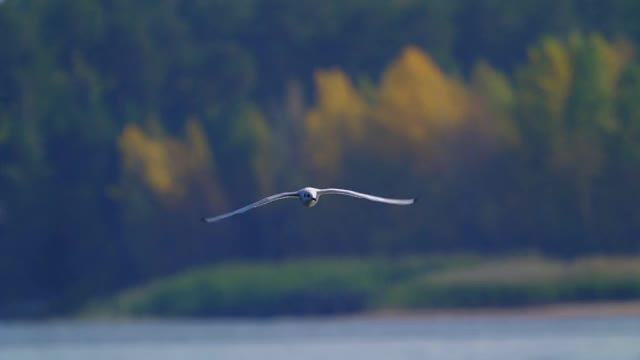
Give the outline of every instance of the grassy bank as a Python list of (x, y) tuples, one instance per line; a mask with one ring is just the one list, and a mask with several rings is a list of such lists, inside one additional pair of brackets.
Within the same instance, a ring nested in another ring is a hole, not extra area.
[(439, 257), (411, 257), (396, 259), (313, 259), (266, 263), (233, 263), (192, 270), (130, 290), (109, 299), (91, 304), (82, 314), (92, 316), (255, 316), (326, 314), (349, 313), (385, 309), (428, 309), (497, 307), (574, 302), (640, 299), (640, 257), (596, 257), (565, 261), (561, 261), (532, 256), (493, 258), (473, 256), (443, 256)]

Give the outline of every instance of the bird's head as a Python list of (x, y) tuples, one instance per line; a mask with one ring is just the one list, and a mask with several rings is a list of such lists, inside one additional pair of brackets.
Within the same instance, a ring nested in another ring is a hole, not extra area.
[(316, 189), (310, 188), (303, 188), (305, 189), (301, 189), (298, 193), (300, 197), (304, 204), (305, 203), (313, 202), (317, 201), (318, 196), (317, 193)]

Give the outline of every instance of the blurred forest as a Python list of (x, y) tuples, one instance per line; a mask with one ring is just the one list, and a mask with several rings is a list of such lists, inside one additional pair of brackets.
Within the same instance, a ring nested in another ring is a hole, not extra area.
[[(640, 3), (633, 0), (456, 0), (215, 0), (211, 1), (147, 0), (5, 0), (0, 7), (0, 313), (59, 313), (73, 309), (90, 299), (195, 265), (237, 259), (272, 259), (332, 255), (395, 255), (432, 252), (504, 253), (531, 250), (564, 257), (590, 253), (628, 253), (640, 250), (640, 116), (640, 63), (635, 51), (640, 40)], [(422, 198), (414, 208), (389, 208), (337, 197), (307, 211), (284, 201), (214, 226), (199, 223), (200, 217), (230, 210), (274, 192), (295, 190), (305, 186), (346, 187), (387, 196)]]

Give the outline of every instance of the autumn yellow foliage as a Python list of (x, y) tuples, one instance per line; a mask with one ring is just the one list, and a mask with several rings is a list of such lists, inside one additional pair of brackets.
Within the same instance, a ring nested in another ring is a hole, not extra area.
[(157, 128), (155, 132), (146, 132), (138, 124), (128, 124), (118, 139), (118, 146), (122, 157), (123, 171), (125, 177), (139, 180), (149, 190), (159, 198), (166, 201), (182, 200), (190, 188), (197, 187), (210, 202), (217, 203), (221, 201), (221, 193), (213, 176), (214, 164), (209, 144), (202, 128), (197, 120), (191, 119), (186, 124), (184, 140), (178, 138), (162, 135), (162, 131)]
[(342, 155), (345, 142), (356, 142), (364, 136), (365, 116), (367, 109), (366, 104), (347, 76), (341, 70), (333, 69), (334, 70), (316, 71), (315, 78), (317, 105), (309, 111), (305, 120), (305, 126), (309, 142), (307, 147), (311, 158), (316, 168), (324, 172), (329, 177), (336, 172), (342, 159)]
[(446, 75), (442, 71), (428, 54), (416, 47), (411, 46), (406, 48), (384, 73), (379, 92), (379, 102), (376, 109), (377, 119), (390, 131), (401, 136), (414, 144), (418, 144), (430, 141), (443, 130), (454, 128), (462, 123), (468, 115), (468, 95), (464, 86), (455, 79)]
[(552, 37), (545, 39), (537, 46), (530, 49), (529, 56), (529, 63), (520, 70), (521, 103), (526, 110), (523, 114), (525, 119), (533, 123), (535, 127), (542, 130), (550, 143), (551, 156), (549, 160), (555, 167), (571, 169), (590, 177), (597, 171), (597, 165), (602, 159), (597, 145), (589, 139), (587, 134), (599, 131), (615, 131), (617, 126), (612, 104), (617, 84), (622, 70), (631, 61), (632, 47), (623, 41), (609, 42), (598, 35), (586, 36), (580, 33), (572, 33), (566, 42)]
[(384, 72), (379, 87), (373, 90), (373, 101), (363, 94), (341, 70), (336, 69), (317, 71), (315, 75), (316, 100), (314, 107), (306, 114), (305, 125), (309, 152), (316, 169), (325, 174), (334, 175), (338, 173), (348, 145), (363, 144), (369, 148), (384, 153), (397, 153), (397, 150), (407, 151), (421, 157), (437, 146), (440, 137), (464, 124), (470, 113), (470, 96), (463, 84), (453, 77), (446, 75), (427, 53), (414, 46), (408, 46)]
[(547, 37), (528, 51), (528, 63), (519, 69), (513, 81), (484, 62), (479, 62), (473, 70), (468, 83), (445, 73), (426, 52), (414, 46), (407, 46), (383, 72), (379, 84), (364, 89), (356, 87), (345, 73), (338, 69), (317, 71), (315, 75), (315, 104), (307, 113), (305, 123), (307, 150), (313, 162), (313, 170), (335, 177), (341, 171), (346, 152), (357, 149), (366, 151), (374, 156), (382, 155), (393, 161), (399, 156), (408, 157), (412, 168), (420, 172), (432, 166), (449, 161), (447, 140), (461, 134), (470, 134), (477, 146), (484, 146), (487, 151), (503, 146), (521, 146), (525, 131), (533, 131), (535, 138), (544, 140), (535, 146), (544, 146), (548, 162), (557, 168), (571, 171), (587, 179), (596, 175), (603, 160), (601, 146), (593, 142), (591, 135), (600, 131), (613, 132), (617, 128), (613, 102), (620, 75), (632, 58), (632, 47), (624, 41), (608, 41), (600, 36), (575, 33), (565, 39)]
[(162, 194), (166, 194), (178, 192), (178, 183), (175, 177), (170, 160), (169, 149), (167, 142), (162, 139), (155, 139), (149, 136), (136, 124), (128, 124), (118, 140), (118, 143), (122, 156), (124, 171), (140, 178), (151, 189), (155, 192)]
[(579, 194), (580, 202), (579, 206), (585, 219), (589, 219), (592, 207), (591, 196), (594, 179), (601, 171), (605, 160), (606, 146), (602, 141), (604, 133), (610, 136), (619, 129), (614, 103), (618, 84), (622, 72), (632, 59), (633, 50), (631, 45), (623, 41), (608, 41), (600, 35), (585, 35), (575, 31), (565, 40), (547, 38), (529, 51), (529, 62), (519, 71), (521, 120), (525, 126), (538, 132), (538, 136), (545, 141), (546, 161), (552, 171), (563, 173), (572, 180)]
[(476, 108), (473, 115), (476, 121), (481, 121), (480, 126), (484, 127), (483, 135), (490, 136), (505, 144), (516, 145), (520, 144), (521, 140), (521, 136), (513, 120), (513, 112), (515, 101), (514, 91), (508, 78), (503, 74), (492, 67), (488, 63), (480, 61), (474, 68), (471, 78), (470, 88), (476, 100), (475, 103)]

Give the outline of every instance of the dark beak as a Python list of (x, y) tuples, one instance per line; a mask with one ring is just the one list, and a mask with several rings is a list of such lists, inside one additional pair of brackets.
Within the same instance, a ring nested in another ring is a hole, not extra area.
[(312, 197), (312, 199), (313, 201), (317, 201), (317, 198), (316, 197)]

